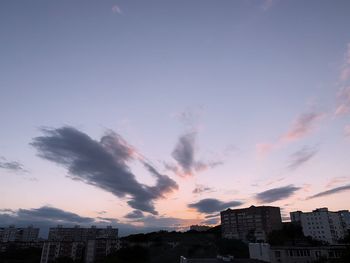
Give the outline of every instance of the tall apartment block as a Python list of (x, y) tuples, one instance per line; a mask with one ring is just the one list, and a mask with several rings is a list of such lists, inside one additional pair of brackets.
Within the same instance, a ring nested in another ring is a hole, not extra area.
[(290, 213), (291, 221), (299, 224), (302, 228), (305, 236), (309, 236), (317, 240), (323, 241), (327, 242), (331, 244), (337, 243), (339, 239), (343, 238), (349, 228), (350, 230), (350, 214), (348, 210), (344, 210), (335, 212), (330, 211), (326, 208), (320, 208), (309, 212), (296, 211)]
[(38, 241), (39, 229), (40, 228), (34, 228), (33, 226), (17, 228), (13, 225), (6, 228), (0, 228), (0, 242), (6, 243), (9, 242), (34, 242)]
[(279, 207), (265, 206), (252, 206), (248, 208), (238, 209), (228, 209), (221, 212), (221, 217), (222, 237), (230, 239), (239, 239), (245, 241), (266, 241), (267, 236), (270, 232), (274, 230), (278, 230), (282, 228), (282, 222), (281, 215)]
[(118, 238), (118, 229), (110, 227), (104, 228), (97, 228), (93, 226), (90, 228), (82, 228), (78, 226), (71, 228), (65, 228), (61, 226), (54, 228), (50, 228), (49, 233), (48, 240), (43, 247), (41, 259), (41, 263), (47, 263), (61, 257), (67, 257), (71, 258), (75, 261), (90, 263), (95, 262), (100, 262), (105, 256), (118, 249), (119, 245)]

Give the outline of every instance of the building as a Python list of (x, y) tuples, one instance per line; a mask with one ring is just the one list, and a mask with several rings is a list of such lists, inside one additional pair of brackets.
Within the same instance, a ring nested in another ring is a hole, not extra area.
[(39, 229), (40, 228), (34, 228), (33, 226), (29, 226), (25, 228), (17, 228), (13, 225), (10, 226), (6, 228), (0, 228), (0, 242), (6, 243), (9, 242), (34, 242), (38, 241)]
[(70, 228), (65, 228), (61, 226), (54, 228), (50, 228), (49, 232), (48, 241), (44, 243), (40, 263), (47, 263), (61, 257), (71, 257), (74, 261), (85, 262), (99, 262), (109, 254), (119, 248), (118, 229), (110, 227), (104, 228), (97, 228), (93, 226), (90, 228), (82, 228), (78, 226)]
[(345, 210), (334, 212), (328, 211), (328, 208), (321, 208), (308, 212), (296, 211), (290, 213), (291, 221), (299, 224), (302, 228), (305, 236), (309, 236), (317, 240), (326, 242), (330, 244), (335, 244), (338, 240), (343, 238), (347, 232), (350, 227), (350, 216), (349, 211)]
[(249, 243), (249, 250), (250, 258), (265, 261), (263, 262), (280, 263), (307, 263), (314, 262), (318, 260), (323, 259), (328, 260), (324, 262), (337, 262), (342, 256), (345, 251), (346, 246), (340, 245), (318, 246), (271, 246), (265, 243)]
[(236, 259), (232, 256), (220, 256), (220, 255), (215, 258), (188, 258), (181, 256), (180, 259), (180, 263), (222, 263), (226, 262), (235, 263), (261, 263), (262, 261), (254, 259)]
[(282, 228), (282, 222), (281, 215), (279, 207), (265, 206), (252, 206), (248, 208), (238, 209), (228, 209), (221, 212), (221, 219), (222, 237), (232, 239), (232, 238), (239, 239), (245, 241), (266, 241), (267, 236), (270, 232), (274, 230), (278, 230)]
[(199, 232), (203, 232), (208, 230), (212, 228), (210, 226), (202, 225), (191, 225), (190, 228), (190, 230)]

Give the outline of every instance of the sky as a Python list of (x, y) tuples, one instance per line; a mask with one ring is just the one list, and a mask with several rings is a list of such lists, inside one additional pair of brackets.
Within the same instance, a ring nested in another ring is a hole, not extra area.
[(33, 225), (45, 228), (57, 225), (114, 225), (124, 234), (162, 229), (182, 230), (192, 224), (219, 224), (219, 211), (229, 208), (241, 208), (253, 205), (280, 206), (283, 220), (289, 220), (289, 212), (298, 210), (309, 211), (321, 207), (337, 210), (349, 209), (350, 185), (350, 2), (346, 0), (192, 0), (163, 0), (47, 1), (41, 0), (27, 1), (5, 0), (0, 2), (0, 181), (0, 225)]

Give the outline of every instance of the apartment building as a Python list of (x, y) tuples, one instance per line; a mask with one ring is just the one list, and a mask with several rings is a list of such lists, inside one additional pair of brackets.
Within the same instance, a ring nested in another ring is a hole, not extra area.
[(343, 238), (349, 228), (349, 218), (350, 216), (349, 211), (345, 210), (334, 212), (330, 211), (326, 208), (320, 208), (309, 212), (296, 211), (290, 213), (291, 221), (298, 224), (302, 227), (304, 235), (312, 237), (314, 239), (332, 244), (337, 243), (339, 239)]
[(38, 241), (39, 229), (40, 228), (35, 228), (32, 226), (17, 228), (13, 225), (10, 226), (5, 228), (0, 228), (0, 242), (6, 243), (9, 242), (34, 242)]
[(41, 259), (40, 263), (47, 263), (61, 257), (71, 257), (74, 261), (85, 262), (99, 262), (106, 256), (119, 248), (118, 233), (118, 229), (110, 227), (104, 228), (98, 228), (94, 226), (90, 228), (82, 228), (78, 226), (70, 228), (66, 228), (59, 226), (54, 228), (50, 228), (49, 232), (48, 241), (44, 243)]
[(252, 206), (248, 208), (238, 209), (228, 209), (220, 213), (221, 217), (222, 237), (232, 239), (239, 239), (245, 241), (266, 241), (267, 237), (270, 232), (274, 230), (278, 230), (282, 228), (282, 222), (281, 215), (279, 207), (265, 206)]
[(312, 246), (271, 246), (265, 243), (249, 243), (249, 250), (250, 258), (260, 260), (264, 262), (279, 263), (306, 263), (315, 262), (322, 259), (327, 261), (323, 262), (336, 262), (341, 259), (347, 247), (343, 245)]

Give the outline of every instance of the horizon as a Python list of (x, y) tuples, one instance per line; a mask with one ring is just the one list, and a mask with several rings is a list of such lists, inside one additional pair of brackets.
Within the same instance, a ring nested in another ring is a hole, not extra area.
[(71, 1), (48, 2), (42, 0), (26, 1), (0, 1), (0, 91), (0, 117), (3, 122), (0, 132), (0, 226), (14, 225), (19, 226), (33, 225), (44, 229), (51, 225), (111, 225), (126, 233), (133, 231), (170, 229), (179, 230), (194, 224), (215, 226), (220, 223), (219, 212), (231, 207), (232, 209), (263, 205), (281, 207), (282, 221), (288, 221), (291, 211), (310, 211), (326, 206), (330, 211), (349, 210), (350, 178), (350, 117), (350, 2), (346, 0), (332, 1), (321, 0), (299, 1), (286, 0), (186, 1), (139, 0)]

